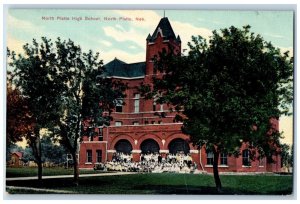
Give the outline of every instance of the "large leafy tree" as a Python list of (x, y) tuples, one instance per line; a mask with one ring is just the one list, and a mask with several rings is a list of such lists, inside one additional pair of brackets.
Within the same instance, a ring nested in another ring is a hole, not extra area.
[(59, 141), (66, 147), (73, 157), (74, 167), (74, 184), (78, 185), (78, 180), (79, 174), (77, 156), (79, 143), (84, 135), (98, 134), (95, 131), (98, 126), (109, 125), (111, 119), (110, 114), (116, 103), (116, 99), (124, 97), (123, 93), (126, 87), (126, 86), (118, 81), (113, 80), (104, 76), (104, 69), (102, 60), (99, 59), (99, 53), (94, 54), (91, 50), (87, 53), (83, 53), (79, 45), (75, 45), (73, 41), (61, 41), (59, 38), (56, 42), (57, 52), (57, 65), (61, 74), (58, 77), (64, 90), (60, 94), (61, 102), (60, 106), (63, 114), (59, 121), (56, 131)]
[[(232, 26), (219, 32), (214, 31), (208, 43), (202, 36), (192, 37), (192, 42), (188, 43), (190, 50), (187, 56), (174, 56), (173, 52), (161, 52), (156, 61), (156, 68), (163, 74), (158, 78), (154, 78), (154, 88), (148, 96), (161, 96), (159, 101), (171, 104), (174, 109), (180, 112), (176, 119), (183, 121), (183, 131), (191, 136), (191, 140), (196, 144), (201, 145), (205, 144), (207, 149), (211, 150), (214, 155), (213, 169), (216, 186), (219, 191), (222, 187), (218, 169), (218, 159), (221, 152), (225, 151), (236, 155), (240, 153), (239, 147), (243, 143), (248, 144), (252, 152), (259, 152), (261, 156), (270, 156), (278, 151), (280, 134), (273, 122), (282, 114), (288, 114), (288, 108), (292, 100), (292, 89), (293, 59), (289, 57), (288, 52), (282, 53), (269, 42), (264, 41), (262, 37), (250, 32), (250, 26), (245, 26), (242, 30)], [(142, 90), (146, 92), (150, 90), (149, 86), (144, 85)]]
[[(13, 68), (12, 77), (13, 85), (19, 90), (22, 97), (26, 102), (26, 108), (27, 112), (20, 112), (22, 120), (31, 124), (31, 128), (26, 130), (25, 138), (26, 138), (29, 145), (32, 148), (34, 156), (38, 166), (38, 178), (41, 182), (42, 176), (42, 170), (41, 147), (40, 138), (41, 140), (40, 132), (42, 128), (46, 128), (55, 124), (59, 117), (59, 114), (57, 102), (58, 102), (57, 97), (60, 92), (60, 87), (54, 79), (57, 74), (57, 66), (55, 66), (55, 54), (53, 53), (51, 41), (44, 38), (42, 38), (42, 43), (39, 45), (35, 39), (32, 45), (27, 44), (23, 46), (24, 52), (23, 56), (20, 54), (17, 56), (14, 51), (8, 50), (9, 64), (9, 69)], [(10, 123), (8, 120), (8, 127)]]
[(79, 174), (77, 156), (79, 143), (84, 135), (90, 130), (91, 134), (99, 126), (108, 125), (111, 119), (110, 114), (118, 99), (124, 97), (125, 85), (118, 81), (105, 77), (102, 60), (99, 59), (99, 53), (95, 54), (91, 51), (84, 53), (79, 45), (75, 45), (73, 41), (61, 41), (59, 37), (53, 44), (50, 39), (43, 37), (40, 44), (34, 39), (32, 45), (26, 44), (24, 47), (25, 55), (20, 55), (16, 56), (14, 52), (8, 52), (11, 59), (10, 66), (14, 67), (14, 82), (21, 91), (21, 93), (28, 101), (28, 107), (35, 122), (34, 129), (31, 133), (29, 144), (31, 145), (39, 167), (39, 179), (41, 179), (42, 165), (42, 160), (40, 136), (40, 129), (47, 128), (52, 134), (67, 150), (72, 155), (74, 163), (74, 183), (78, 185), (78, 180)]

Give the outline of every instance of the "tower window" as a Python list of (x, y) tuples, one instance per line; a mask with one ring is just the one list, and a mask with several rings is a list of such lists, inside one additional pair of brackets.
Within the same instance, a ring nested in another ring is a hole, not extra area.
[(137, 113), (139, 112), (140, 98), (140, 94), (135, 94), (134, 101), (134, 112)]
[(156, 111), (156, 102), (154, 102), (153, 105), (153, 111)]
[(163, 111), (163, 104), (160, 104), (160, 111)]
[(121, 99), (117, 99), (116, 102), (116, 112), (124, 112), (122, 110), (123, 104), (123, 100)]
[(103, 141), (103, 129), (101, 126), (99, 129), (99, 134), (98, 135), (99, 141)]

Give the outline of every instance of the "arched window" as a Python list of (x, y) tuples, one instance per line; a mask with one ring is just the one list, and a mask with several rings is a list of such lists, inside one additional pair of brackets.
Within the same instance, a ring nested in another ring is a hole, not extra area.
[(172, 140), (168, 146), (169, 150), (170, 153), (172, 154), (176, 154), (182, 152), (185, 154), (188, 154), (190, 149), (188, 143), (184, 140), (180, 138), (179, 138)]
[(155, 140), (151, 139), (146, 139), (146, 140), (142, 142), (140, 147), (143, 154), (150, 153), (159, 153), (160, 148), (159, 147), (158, 143)]
[(131, 153), (132, 149), (132, 146), (128, 140), (122, 139), (120, 140), (115, 144), (115, 148), (117, 152), (122, 152), (127, 154)]

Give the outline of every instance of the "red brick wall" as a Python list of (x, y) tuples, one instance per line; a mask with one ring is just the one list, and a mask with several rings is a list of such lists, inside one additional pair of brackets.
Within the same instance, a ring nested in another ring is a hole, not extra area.
[[(102, 161), (104, 162), (106, 159), (106, 142), (101, 142), (94, 141), (90, 142), (82, 142), (80, 146), (79, 157), (79, 168), (93, 168), (96, 161), (97, 154), (96, 153), (97, 150), (102, 150)], [(87, 150), (92, 150), (92, 162), (90, 163), (87, 162), (87, 153), (86, 155)]]

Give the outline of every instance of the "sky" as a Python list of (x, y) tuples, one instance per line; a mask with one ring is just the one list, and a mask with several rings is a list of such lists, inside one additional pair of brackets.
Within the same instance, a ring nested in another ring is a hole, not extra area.
[[(187, 49), (187, 42), (191, 41), (191, 35), (200, 35), (208, 39), (211, 35), (213, 30), (218, 30), (232, 26), (240, 28), (245, 25), (251, 25), (251, 31), (262, 36), (267, 41), (278, 47), (283, 51), (289, 50), (292, 55), (293, 51), (293, 39), (294, 35), (293, 20), (293, 12), (289, 11), (248, 11), (212, 10), (166, 10), (165, 15), (163, 10), (104, 10), (54, 9), (9, 9), (6, 18), (6, 43), (10, 50), (14, 50), (18, 53), (22, 53), (22, 46), (26, 43), (31, 43), (33, 38), (40, 40), (42, 36), (55, 40), (58, 36), (62, 39), (70, 39), (81, 46), (84, 51), (92, 50), (99, 53), (105, 64), (112, 60), (116, 57), (121, 60), (129, 63), (145, 61), (146, 38), (150, 32), (151, 36), (159, 21), (164, 15), (168, 17), (176, 35), (180, 35), (182, 42), (182, 50)], [(293, 116), (284, 116), (280, 118), (280, 131), (284, 131), (284, 137), (283, 142), (290, 145), (293, 141)]]

